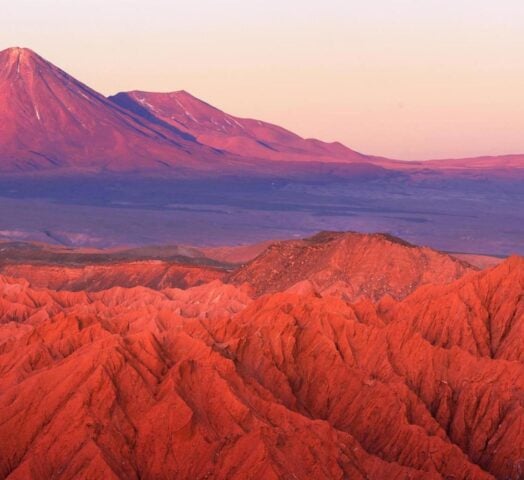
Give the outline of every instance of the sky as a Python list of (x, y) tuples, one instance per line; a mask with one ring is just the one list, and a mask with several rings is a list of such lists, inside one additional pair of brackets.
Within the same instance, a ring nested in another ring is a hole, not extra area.
[(341, 142), (360, 152), (402, 159), (447, 158), (524, 152), (524, 1), (516, 0), (114, 0), (0, 0), (0, 49), (14, 46), (29, 47), (93, 88), (107, 95), (126, 90), (166, 91), (185, 90), (234, 115), (256, 118), (279, 124), (303, 136)]

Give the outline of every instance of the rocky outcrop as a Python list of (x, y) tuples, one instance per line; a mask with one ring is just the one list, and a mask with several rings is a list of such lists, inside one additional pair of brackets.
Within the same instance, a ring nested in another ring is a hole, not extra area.
[(236, 284), (246, 283), (251, 286), (255, 296), (283, 291), (290, 288), (314, 292), (324, 295), (332, 295), (341, 296), (350, 301), (365, 297), (377, 300), (386, 294), (398, 299), (403, 298), (423, 284), (448, 283), (476, 269), (470, 265), (451, 256), (426, 247), (417, 247), (388, 234), (368, 234), (337, 232), (323, 232), (307, 239), (276, 242), (270, 246), (256, 258), (232, 274), (230, 281)]
[(448, 285), (422, 287), (400, 304), (388, 305), (385, 301), (378, 307), (385, 322), (401, 320), (416, 330), (433, 345), (449, 349), (453, 347), (458, 347), (476, 356), (524, 362), (524, 350), (521, 342), (524, 337), (524, 258), (515, 256), (510, 258), (498, 266), (471, 277), (467, 277)]
[(471, 273), (448, 285), (424, 285), (400, 302), (387, 295), (377, 303), (366, 297), (350, 304), (341, 296), (319, 296), (316, 292), (274, 293), (252, 300), (247, 289), (216, 281), (184, 290), (117, 287), (98, 292), (71, 292), (32, 288), (27, 281), (0, 276), (0, 478), (18, 479), (123, 478), (129, 479), (196, 478), (239, 479), (247, 478), (478, 479), (521, 479), (524, 471), (524, 366), (522, 362), (523, 283), (524, 261), (515, 257), (488, 271)]

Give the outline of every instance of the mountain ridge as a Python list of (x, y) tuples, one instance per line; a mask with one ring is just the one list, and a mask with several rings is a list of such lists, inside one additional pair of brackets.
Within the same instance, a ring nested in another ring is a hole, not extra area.
[[(114, 287), (96, 292), (34, 288), (27, 280), (0, 275), (0, 476), (11, 480), (48, 478), (185, 479), (297, 478), (416, 479), (462, 478), (520, 480), (522, 472), (524, 398), (522, 337), (524, 325), (524, 259), (514, 256), (494, 268), (466, 274), (443, 285), (422, 285), (402, 300), (386, 296), (376, 303), (365, 297), (350, 303), (337, 293), (326, 298), (310, 292), (280, 291), (252, 298), (245, 289), (213, 279), (203, 285), (155, 290), (138, 285), (133, 288)], [(317, 236), (310, 245), (333, 242), (330, 231)], [(395, 243), (391, 245), (411, 251), (421, 247)]]
[[(168, 131), (148, 122), (129, 111), (120, 107), (30, 50), (17, 48), (0, 51), (0, 96), (3, 100), (0, 110), (0, 156), (3, 160), (0, 166), (4, 171), (31, 170), (53, 170), (115, 171), (152, 170), (164, 167), (175, 166), (181, 162), (182, 167), (205, 168), (205, 163), (219, 155), (206, 147), (197, 145), (191, 138), (172, 128)], [(199, 155), (198, 162), (194, 157), (196, 147)]]
[(237, 155), (270, 160), (344, 162), (367, 162), (375, 160), (371, 157), (354, 151), (337, 142), (328, 143), (315, 139), (305, 139), (282, 127), (255, 119), (237, 117), (224, 112), (184, 90), (167, 93), (160, 93), (137, 91), (119, 93), (108, 98), (119, 105), (137, 111), (136, 106), (144, 108), (152, 115), (187, 132), (208, 146), (221, 149)]
[(245, 119), (228, 114), (184, 91), (161, 93), (135, 91), (119, 93), (107, 98), (74, 78), (29, 49), (14, 47), (0, 51), (0, 170), (6, 173), (92, 173), (101, 172), (150, 174), (156, 172), (186, 176), (207, 172), (223, 175), (253, 175), (314, 176), (331, 169), (336, 176), (361, 176), (359, 169), (367, 169), (365, 175), (384, 175), (382, 170), (426, 175), (433, 170), (450, 174), (463, 174), (469, 171), (486, 171), (505, 176), (524, 171), (524, 154), (466, 159), (436, 160), (412, 162), (390, 159), (359, 153), (337, 142), (328, 143), (315, 139), (305, 139), (282, 127), (253, 119)]

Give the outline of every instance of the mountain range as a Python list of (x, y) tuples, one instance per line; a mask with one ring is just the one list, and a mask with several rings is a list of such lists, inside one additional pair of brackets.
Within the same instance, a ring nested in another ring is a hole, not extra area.
[(312, 139), (305, 139), (281, 127), (257, 120), (239, 118), (223, 112), (183, 91), (169, 93), (125, 92), (106, 98), (30, 50), (22, 48), (10, 48), (0, 52), (0, 171), (7, 174), (29, 172), (64, 174), (120, 173), (171, 174), (181, 177), (199, 176), (207, 172), (216, 175), (298, 175), (305, 172), (312, 175), (327, 168), (348, 175), (367, 173), (382, 174), (383, 170), (416, 172), (422, 170), (452, 171), (468, 169), (504, 172), (508, 169), (521, 171), (524, 166), (524, 156), (484, 157), (475, 159), (423, 162), (402, 162), (359, 153), (339, 143), (328, 143)]

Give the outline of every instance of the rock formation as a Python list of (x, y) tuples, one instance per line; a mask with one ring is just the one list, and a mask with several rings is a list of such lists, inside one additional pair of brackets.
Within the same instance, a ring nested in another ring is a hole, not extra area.
[[(0, 478), (21, 479), (117, 478), (122, 479), (310, 479), (520, 479), (524, 474), (524, 326), (524, 259), (515, 256), (488, 270), (478, 272), (444, 255), (379, 235), (365, 236), (325, 234), (298, 242), (278, 244), (233, 275), (234, 280), (252, 270), (255, 287), (269, 258), (286, 271), (285, 280), (270, 274), (264, 289), (202, 277), (204, 284), (182, 289), (144, 286), (85, 289), (75, 292), (32, 285), (23, 278), (0, 277)], [(351, 301), (344, 289), (330, 289), (329, 276), (342, 277), (353, 288)], [(288, 288), (300, 276), (312, 275), (315, 291)], [(313, 257), (325, 261), (321, 276), (312, 266), (321, 265)], [(374, 265), (384, 268), (384, 278), (377, 278)], [(379, 247), (391, 250), (385, 258), (378, 254)]]

